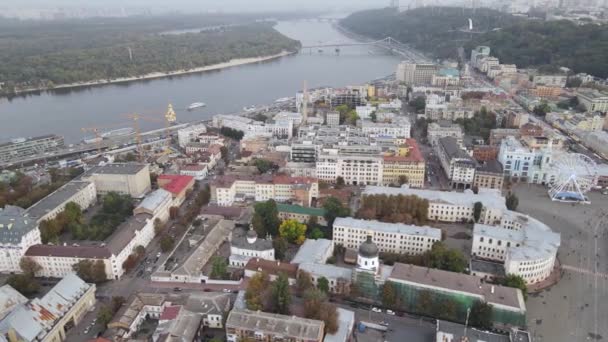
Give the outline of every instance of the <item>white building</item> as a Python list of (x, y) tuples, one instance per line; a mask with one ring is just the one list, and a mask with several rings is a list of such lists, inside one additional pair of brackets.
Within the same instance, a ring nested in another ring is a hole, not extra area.
[(278, 202), (292, 201), (305, 206), (310, 206), (313, 199), (319, 197), (318, 180), (314, 178), (300, 177), (292, 177), (280, 175), (271, 177), (264, 176), (256, 177), (245, 177), (237, 178), (228, 176), (220, 177), (211, 183), (211, 201), (221, 206), (229, 206), (238, 201), (249, 199), (257, 201), (265, 201), (272, 199)]
[(440, 139), (446, 137), (454, 137), (459, 144), (462, 140), (463, 136), (463, 132), (461, 126), (457, 124), (453, 124), (449, 122), (440, 122), (439, 123), (433, 122), (428, 125), (427, 130), (427, 138), (429, 142), (432, 146), (436, 146), (439, 140)]
[(371, 105), (372, 104), (367, 104), (364, 106), (358, 106), (355, 108), (357, 115), (360, 119), (365, 120), (370, 119), (371, 115), (376, 111), (376, 107)]
[(436, 151), (443, 169), (448, 179), (452, 188), (462, 188), (467, 189), (472, 187), (475, 175), (476, 163), (463, 149), (461, 149), (456, 139), (452, 137), (446, 137), (439, 139), (439, 142), (436, 146)]
[(318, 264), (325, 264), (329, 258), (333, 255), (334, 249), (334, 245), (331, 240), (325, 239), (306, 239), (303, 244), (299, 247), (298, 251), (290, 263), (299, 264), (307, 262)]
[(29, 247), (41, 243), (40, 234), (36, 218), (30, 217), (24, 209), (14, 206), (6, 205), (4, 209), (0, 209), (0, 254), (3, 256), (0, 259), (0, 272), (5, 273), (20, 273), (21, 269), (19, 264)]
[(342, 177), (346, 184), (360, 185), (375, 184), (381, 184), (383, 179), (382, 174), (383, 158), (379, 155), (348, 155), (342, 154), (336, 149), (327, 149), (318, 156), (316, 164), (316, 173), (319, 180), (323, 180), (329, 182), (335, 182), (338, 177)]
[(140, 214), (147, 214), (151, 215), (154, 219), (158, 218), (162, 222), (168, 221), (170, 208), (173, 204), (172, 193), (161, 188), (154, 191), (147, 195), (144, 199), (133, 211), (135, 215)]
[(230, 266), (237, 267), (244, 267), (251, 258), (259, 258), (274, 261), (275, 259), (273, 244), (271, 240), (263, 239), (259, 239), (255, 230), (251, 227), (246, 234), (233, 236), (230, 243), (230, 250), (231, 254), (229, 260)]
[(500, 65), (499, 60), (498, 58), (494, 57), (486, 57), (481, 59), (479, 63), (479, 67), (478, 67), (480, 71), (487, 74), (489, 70), (493, 67), (498, 66)]
[(298, 126), (302, 124), (303, 117), (302, 113), (292, 112), (281, 111), (274, 116), (274, 121), (278, 121), (285, 120), (291, 121), (293, 126)]
[(483, 206), (478, 223), (489, 224), (494, 224), (500, 221), (506, 209), (506, 201), (499, 191), (494, 189), (479, 189), (478, 194), (474, 194), (470, 189), (463, 192), (447, 192), (434, 190), (414, 189), (406, 187), (396, 188), (389, 187), (367, 186), (362, 194), (363, 196), (370, 195), (381, 195), (396, 196), (401, 195), (405, 196), (410, 195), (414, 195), (429, 201), (428, 218), (432, 220), (446, 222), (474, 222), (474, 206), (476, 202), (481, 202)]
[(540, 86), (538, 85), (553, 87), (557, 87), (564, 88), (566, 84), (568, 77), (566, 74), (562, 75), (559, 74), (555, 75), (535, 75), (533, 78), (533, 82), (534, 86)]
[(71, 181), (66, 184), (42, 199), (30, 207), (26, 210), (29, 216), (36, 218), (37, 222), (45, 220), (49, 220), (54, 218), (63, 211), (66, 205), (71, 202), (75, 203), (83, 210), (85, 210), (94, 204), (97, 198), (95, 183), (88, 181)]
[(339, 126), (340, 122), (340, 116), (339, 112), (327, 112), (325, 122), (327, 126), (336, 127), (334, 126)]
[(198, 181), (202, 180), (206, 178), (209, 172), (207, 164), (188, 164), (190, 165), (185, 165), (181, 167), (180, 168), (180, 175), (192, 176), (193, 177)]
[(511, 211), (505, 211), (499, 226), (492, 226), (481, 224), (475, 224), (473, 235), (472, 255), (479, 258), (503, 262), (505, 267), (505, 273), (521, 276), (529, 284), (537, 283), (547, 278), (551, 273), (555, 265), (556, 255), (561, 242), (560, 234), (554, 232), (545, 224), (529, 216)]
[(380, 269), (379, 252), (377, 245), (373, 243), (371, 236), (367, 236), (365, 242), (361, 243), (358, 249), (357, 262), (357, 268), (360, 270), (366, 271), (374, 273), (378, 273)]
[(341, 245), (347, 248), (356, 249), (370, 236), (381, 252), (405, 254), (420, 254), (430, 250), (435, 242), (441, 241), (441, 230), (426, 226), (418, 226), (396, 223), (386, 223), (373, 220), (364, 220), (347, 217), (348, 218), (337, 218), (334, 223), (333, 228), (333, 237), (334, 245)]
[(350, 284), (352, 277), (352, 268), (342, 267), (329, 264), (320, 264), (308, 262), (303, 262), (298, 265), (298, 272), (304, 271), (311, 275), (312, 283), (315, 287), (318, 286), (320, 278), (326, 278), (328, 284), (330, 293), (341, 294), (346, 292)]
[(553, 150), (551, 144), (544, 148), (532, 148), (523, 144), (513, 136), (509, 136), (502, 139), (497, 159), (503, 166), (505, 176), (518, 180), (522, 180), (537, 184), (547, 184), (552, 182), (555, 176), (548, 166), (551, 162)]
[(400, 117), (400, 118), (391, 123), (375, 122), (368, 120), (361, 120), (361, 129), (365, 134), (382, 136), (386, 136), (396, 138), (410, 138), (411, 127), (411, 123), (408, 119), (404, 117)]
[(184, 148), (189, 143), (193, 141), (197, 138), (199, 134), (207, 132), (207, 127), (203, 124), (196, 124), (198, 125), (193, 125), (177, 130), (178, 138), (178, 143), (180, 147)]

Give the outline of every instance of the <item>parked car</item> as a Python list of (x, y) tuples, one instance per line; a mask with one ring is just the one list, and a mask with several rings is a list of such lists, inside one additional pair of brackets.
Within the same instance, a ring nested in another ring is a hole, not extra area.
[(372, 307), (372, 311), (374, 312), (381, 313), (382, 311), (382, 310), (376, 307)]
[(394, 317), (395, 313), (395, 312), (391, 310), (386, 310), (386, 313), (389, 315), (393, 315)]
[(233, 292), (229, 289), (223, 289), (223, 292), (226, 293), (230, 293)]
[(173, 290), (176, 292), (180, 292), (183, 290), (179, 287), (175, 287)]

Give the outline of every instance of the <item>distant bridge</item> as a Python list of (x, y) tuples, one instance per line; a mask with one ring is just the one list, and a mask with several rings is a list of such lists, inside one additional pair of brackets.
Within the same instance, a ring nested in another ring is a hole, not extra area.
[(375, 46), (384, 48), (400, 55), (406, 60), (414, 62), (428, 62), (428, 58), (419, 52), (391, 37), (387, 37), (383, 39), (374, 41), (344, 42), (334, 42), (336, 43), (328, 42), (302, 46), (301, 49), (312, 49), (335, 48), (336, 53), (339, 53), (341, 47), (356, 46)]

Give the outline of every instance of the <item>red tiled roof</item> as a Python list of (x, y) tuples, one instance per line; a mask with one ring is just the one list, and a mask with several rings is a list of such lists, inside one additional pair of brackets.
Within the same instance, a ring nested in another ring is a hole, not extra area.
[(425, 161), (420, 151), (419, 146), (416, 140), (410, 138), (406, 140), (406, 144), (409, 148), (409, 152), (407, 156), (384, 156), (384, 161), (402, 161), (421, 162)]
[(277, 275), (280, 273), (284, 273), (290, 278), (296, 278), (297, 271), (298, 267), (297, 264), (293, 264), (256, 258), (251, 258), (248, 262), (245, 267), (246, 270), (256, 271), (262, 271), (267, 273), (271, 275)]
[(191, 176), (181, 175), (163, 175), (165, 174), (158, 176), (158, 180), (170, 180), (170, 182), (166, 184), (161, 186), (164, 189), (174, 194), (179, 194), (195, 179)]
[(160, 316), (158, 320), (171, 320), (176, 319), (181, 309), (181, 306), (166, 306), (168, 307), (164, 307), (163, 311)]
[(71, 257), (93, 259), (105, 259), (111, 257), (111, 252), (107, 247), (95, 246), (78, 246), (46, 245), (38, 244), (30, 247), (25, 254), (27, 256), (38, 256), (45, 257), (43, 256), (62, 257)]

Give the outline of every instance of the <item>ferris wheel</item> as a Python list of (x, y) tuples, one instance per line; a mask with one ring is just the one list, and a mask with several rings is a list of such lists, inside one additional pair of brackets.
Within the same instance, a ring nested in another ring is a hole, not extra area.
[(555, 178), (548, 192), (549, 196), (553, 201), (570, 202), (589, 202), (585, 194), (596, 184), (597, 180), (598, 171), (596, 163), (586, 155), (575, 153), (560, 153), (555, 155), (549, 166), (552, 174)]

